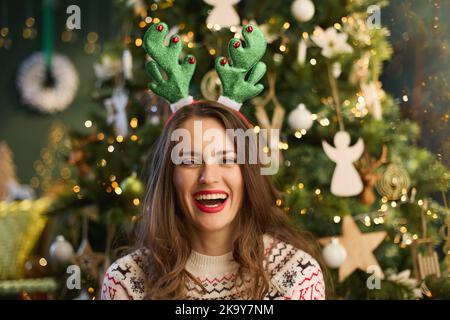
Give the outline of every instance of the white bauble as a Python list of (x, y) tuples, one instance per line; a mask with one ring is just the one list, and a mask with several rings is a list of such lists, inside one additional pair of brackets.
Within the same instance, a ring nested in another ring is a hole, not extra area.
[(337, 238), (333, 238), (330, 244), (326, 245), (322, 252), (324, 260), (327, 266), (331, 268), (339, 268), (344, 262), (347, 256), (347, 253), (345, 249), (339, 242)]
[(49, 252), (51, 259), (56, 262), (61, 264), (68, 263), (74, 255), (74, 251), (73, 247), (69, 242), (65, 240), (63, 236), (57, 236), (56, 240), (54, 241), (50, 247)]
[(291, 128), (291, 129), (296, 130), (309, 130), (313, 124), (312, 114), (311, 113), (306, 107), (303, 103), (302, 103), (288, 115), (288, 123)]
[(315, 11), (315, 7), (312, 1), (310, 0), (296, 0), (292, 3), (291, 10), (292, 14), (298, 21), (302, 22), (306, 22), (312, 19), (314, 15)]

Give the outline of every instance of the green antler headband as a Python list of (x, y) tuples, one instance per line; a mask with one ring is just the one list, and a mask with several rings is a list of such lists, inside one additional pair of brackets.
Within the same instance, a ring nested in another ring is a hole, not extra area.
[[(184, 106), (193, 103), (193, 97), (189, 95), (189, 85), (196, 67), (196, 59), (191, 55), (187, 55), (181, 63), (180, 56), (182, 49), (182, 43), (178, 35), (173, 35), (168, 45), (164, 44), (169, 30), (167, 25), (163, 22), (152, 25), (147, 31), (144, 38), (144, 48), (152, 59), (146, 63), (146, 69), (153, 79), (149, 84), (149, 88), (156, 94), (166, 99), (170, 103), (172, 111), (175, 112)], [(266, 65), (260, 61), (266, 51), (267, 43), (262, 32), (255, 25), (249, 25), (244, 27), (242, 32), (243, 40), (235, 38), (231, 39), (228, 46), (230, 58), (221, 57), (217, 58), (215, 66), (223, 87), (223, 93), (217, 101), (238, 111), (244, 101), (254, 97), (262, 92), (264, 88), (259, 82), (266, 72)], [(166, 73), (167, 79), (163, 78), (160, 69)]]

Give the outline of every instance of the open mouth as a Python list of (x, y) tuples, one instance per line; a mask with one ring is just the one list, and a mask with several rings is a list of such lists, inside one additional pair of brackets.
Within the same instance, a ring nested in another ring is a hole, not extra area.
[(194, 203), (198, 209), (206, 213), (216, 213), (220, 211), (224, 208), (229, 197), (227, 193), (223, 191), (201, 191), (193, 194), (194, 199)]

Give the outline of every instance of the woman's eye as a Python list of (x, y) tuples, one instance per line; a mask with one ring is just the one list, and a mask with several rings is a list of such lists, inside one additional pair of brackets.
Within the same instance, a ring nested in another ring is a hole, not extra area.
[(236, 164), (237, 162), (236, 158), (234, 157), (227, 157), (229, 158), (224, 158), (223, 161), (224, 164)]
[(200, 165), (201, 163), (201, 161), (195, 161), (197, 160), (193, 158), (191, 159), (183, 159), (181, 163), (181, 165), (188, 166), (193, 166)]

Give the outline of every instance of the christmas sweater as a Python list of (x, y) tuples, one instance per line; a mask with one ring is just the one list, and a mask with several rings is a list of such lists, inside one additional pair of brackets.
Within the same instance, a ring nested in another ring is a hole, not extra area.
[[(325, 299), (325, 285), (321, 269), (318, 262), (307, 253), (269, 235), (265, 234), (263, 237), (265, 254), (263, 264), (270, 280), (270, 289), (264, 299), (269, 300), (320, 300)], [(207, 256), (193, 250), (186, 264), (185, 269), (201, 282), (207, 292), (189, 278), (185, 285), (188, 299), (230, 299), (237, 300), (242, 298), (243, 281), (236, 281), (238, 272), (239, 264), (235, 262), (232, 256), (232, 252), (219, 256)], [(144, 256), (147, 250), (140, 249), (116, 261), (110, 266), (105, 275), (101, 291), (101, 299), (106, 300), (141, 300), (146, 297), (147, 280)]]

